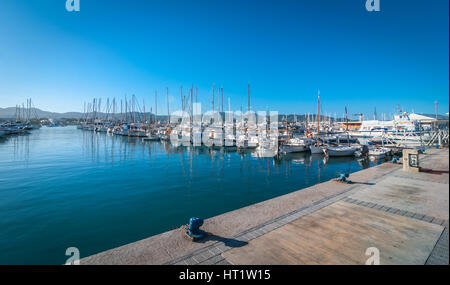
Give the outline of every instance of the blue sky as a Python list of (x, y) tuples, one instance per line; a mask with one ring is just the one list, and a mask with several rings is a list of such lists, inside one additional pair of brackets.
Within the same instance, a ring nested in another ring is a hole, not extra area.
[(381, 12), (366, 12), (364, 0), (291, 0), (287, 1), (249, 0), (183, 0), (146, 1), (134, 0), (80, 0), (82, 11), (69, 13), (65, 9), (65, 0), (2, 0), (0, 7), (0, 107), (14, 106), (31, 97), (38, 108), (54, 111), (79, 111), (83, 109), (83, 102), (94, 98), (120, 98), (134, 94), (149, 107), (154, 104), (155, 89), (159, 95), (159, 114), (165, 112), (165, 87), (169, 87), (172, 111), (180, 107), (180, 85), (186, 93), (191, 84), (198, 86), (199, 101), (210, 108), (213, 83), (224, 88), (225, 97), (231, 96), (232, 109), (236, 110), (247, 106), (247, 84), (251, 83), (252, 109), (265, 110), (267, 106), (282, 113), (294, 113), (316, 112), (317, 89), (322, 90), (322, 112), (341, 115), (346, 104), (350, 113), (364, 113), (371, 117), (376, 106), (378, 114), (394, 112), (398, 103), (404, 110), (422, 113), (434, 113), (434, 101), (439, 101), (439, 113), (448, 113), (449, 77), (449, 2), (444, 0), (381, 0)]

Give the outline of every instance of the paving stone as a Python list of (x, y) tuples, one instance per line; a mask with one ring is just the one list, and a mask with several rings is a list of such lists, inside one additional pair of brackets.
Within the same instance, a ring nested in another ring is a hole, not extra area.
[(192, 257), (189, 258), (183, 261), (188, 265), (194, 265), (198, 264), (198, 261), (196, 260)]
[(433, 220), (433, 217), (427, 216), (425, 215), (422, 219), (423, 221), (430, 222)]
[(206, 258), (204, 259), (208, 259), (215, 255), (215, 254), (208, 249), (202, 252), (201, 253), (202, 256)]
[(200, 253), (196, 254), (192, 257), (197, 263), (199, 263), (204, 261), (209, 258), (207, 258), (207, 257)]
[(217, 255), (213, 257), (209, 259), (208, 259), (201, 263), (201, 265), (212, 265), (217, 263), (224, 259), (221, 255)]
[(216, 246), (216, 248), (222, 252), (224, 252), (228, 250), (230, 248), (228, 247), (224, 244), (223, 243)]
[(229, 262), (224, 259), (215, 264), (216, 265), (231, 265)]
[(386, 212), (393, 213), (395, 213), (399, 210), (397, 209), (391, 208)]
[(209, 250), (213, 255), (217, 255), (221, 253), (221, 252), (217, 247), (213, 246), (214, 247), (209, 248)]
[(381, 208), (384, 206), (380, 205), (377, 204), (377, 205), (373, 207), (374, 209), (381, 210)]
[(425, 215), (417, 213), (415, 214), (414, 214), (413, 218), (421, 220), (424, 216)]
[(432, 220), (432, 223), (440, 225), (445, 221), (443, 219), (435, 218)]

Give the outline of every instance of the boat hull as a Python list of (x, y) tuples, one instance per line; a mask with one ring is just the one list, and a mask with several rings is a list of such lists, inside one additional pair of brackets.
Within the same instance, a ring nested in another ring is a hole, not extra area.
[(284, 153), (295, 153), (308, 151), (309, 149), (307, 146), (303, 145), (281, 145), (280, 147), (280, 151)]
[(355, 148), (346, 148), (344, 149), (340, 148), (327, 148), (327, 150), (328, 156), (333, 157), (338, 157), (353, 156), (356, 150)]
[(323, 154), (324, 152), (323, 148), (316, 146), (311, 145), (310, 147), (311, 153), (312, 154)]

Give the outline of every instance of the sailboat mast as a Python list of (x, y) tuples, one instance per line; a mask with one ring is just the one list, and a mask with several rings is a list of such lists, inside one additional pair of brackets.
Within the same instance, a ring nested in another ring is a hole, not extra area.
[(250, 100), (250, 84), (248, 84), (248, 111), (250, 111), (250, 105), (251, 107)]
[(320, 131), (320, 89), (318, 92), (318, 112), (317, 129), (317, 144), (320, 145), (319, 135)]
[(190, 94), (190, 128), (192, 128), (193, 122), (193, 85), (191, 85)]
[(171, 123), (170, 122), (170, 116), (169, 101), (169, 94), (168, 87), (166, 87), (167, 97), (167, 112), (168, 110), (167, 124)]
[(155, 125), (157, 122), (157, 92), (155, 89)]
[(347, 110), (347, 106), (345, 106), (345, 116), (346, 126), (347, 140), (349, 147), (350, 145), (349, 134), (348, 129), (349, 131), (348, 126), (348, 119)]
[(213, 83), (213, 93), (212, 100), (213, 98), (212, 103), (212, 109), (214, 113), (215, 110), (215, 99), (214, 101), (215, 97), (215, 83)]

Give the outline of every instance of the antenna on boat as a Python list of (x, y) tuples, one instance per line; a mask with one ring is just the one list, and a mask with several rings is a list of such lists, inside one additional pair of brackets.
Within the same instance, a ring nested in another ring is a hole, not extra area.
[(166, 87), (167, 95), (167, 112), (168, 110), (167, 124), (171, 123), (170, 122), (170, 116), (169, 101), (169, 94), (168, 87)]
[(157, 122), (157, 90), (155, 90), (155, 125)]
[(317, 144), (319, 147), (320, 143), (319, 137), (320, 133), (320, 90), (318, 90), (318, 112), (317, 129)]
[(213, 83), (213, 88), (211, 89), (213, 89), (212, 104), (212, 109), (214, 113), (215, 109), (214, 110), (215, 106), (214, 102), (215, 104), (214, 98), (215, 100), (215, 83)]
[(345, 114), (346, 126), (347, 140), (349, 147), (350, 145), (349, 133), (348, 130), (349, 130), (348, 127), (348, 121), (347, 110), (347, 106), (345, 106)]
[(250, 100), (250, 82), (248, 85), (248, 110), (249, 112), (251, 107)]

